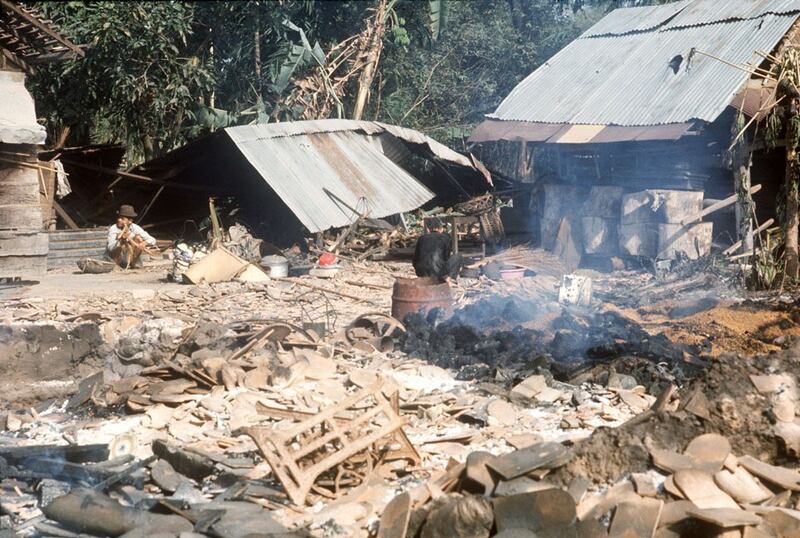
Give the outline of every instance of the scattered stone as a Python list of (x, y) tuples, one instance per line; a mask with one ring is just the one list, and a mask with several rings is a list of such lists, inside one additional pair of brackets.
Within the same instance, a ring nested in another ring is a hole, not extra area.
[(495, 399), (488, 404), (487, 408), (487, 412), (490, 418), (495, 420), (497, 424), (505, 426), (510, 426), (515, 424), (517, 420), (517, 412), (513, 405), (506, 401), (501, 399)]
[(541, 375), (534, 375), (527, 378), (512, 388), (509, 394), (509, 398), (512, 402), (519, 403), (525, 403), (534, 399), (539, 393), (548, 388), (545, 377)]
[(738, 459), (739, 464), (752, 474), (762, 479), (786, 489), (794, 491), (800, 491), (800, 474), (796, 471), (768, 464), (760, 461), (750, 456), (743, 456)]
[(495, 523), (498, 531), (515, 528), (520, 529), (526, 529), (536, 532), (553, 533), (559, 530), (565, 530), (576, 521), (576, 512), (574, 500), (567, 492), (559, 489), (548, 489), (540, 491), (496, 498), (493, 502)]
[(478, 451), (468, 454), (465, 464), (465, 478), (473, 483), (465, 485), (467, 491), (475, 489), (474, 493), (485, 495), (491, 494), (495, 487), (495, 483), (487, 466), (487, 463), (494, 459), (495, 456), (488, 452), (482, 451)]
[(672, 451), (663, 449), (651, 448), (650, 452), (654, 465), (661, 469), (671, 473), (686, 469), (693, 469), (694, 464), (688, 456)]
[(491, 503), (483, 497), (470, 495), (464, 497), (454, 496), (443, 498), (438, 505), (430, 511), (422, 528), (421, 538), (449, 538), (455, 536), (466, 538), (488, 538), (493, 525), (494, 517)]
[(508, 480), (518, 477), (540, 468), (553, 468), (564, 464), (571, 455), (570, 451), (559, 443), (551, 442), (547, 443), (541, 443), (497, 457), (492, 461), (488, 463), (489, 467), (498, 473), (503, 479)]
[(151, 466), (151, 476), (154, 482), (163, 490), (169, 493), (174, 493), (187, 479), (175, 471), (173, 467), (167, 461), (159, 459)]
[(675, 484), (682, 491), (686, 498), (693, 502), (697, 508), (702, 509), (725, 508), (735, 509), (740, 509), (737, 503), (728, 495), (717, 487), (711, 475), (706, 472), (694, 469), (680, 470), (675, 473), (674, 478)]
[(607, 384), (607, 387), (611, 389), (628, 390), (633, 390), (638, 384), (637, 380), (633, 377), (628, 375), (618, 373), (612, 369), (609, 373)]
[(694, 467), (712, 474), (718, 472), (731, 452), (731, 445), (727, 438), (718, 434), (705, 434), (697, 437), (692, 440), (684, 451), (684, 455), (688, 457), (692, 462)]
[(493, 493), (497, 497), (501, 497), (545, 490), (554, 488), (554, 485), (544, 481), (536, 480), (527, 476), (522, 476), (509, 480), (500, 481)]
[(737, 501), (741, 503), (760, 503), (770, 498), (774, 495), (765, 488), (749, 473), (742, 466), (737, 466), (736, 470), (732, 472), (726, 469), (720, 471), (714, 475), (714, 479), (718, 486)]
[(761, 523), (762, 519), (758, 515), (736, 508), (719, 508), (707, 509), (691, 508), (687, 510), (687, 514), (698, 519), (712, 523), (717, 526), (723, 528), (739, 527), (747, 525), (757, 525)]
[(658, 491), (653, 477), (645, 473), (632, 473), (631, 478), (634, 484), (637, 494), (644, 497), (654, 497), (657, 495)]
[(641, 499), (637, 501), (628, 501), (620, 503), (616, 509), (609, 530), (609, 538), (617, 538), (653, 536), (656, 530), (663, 506), (663, 501), (654, 499)]

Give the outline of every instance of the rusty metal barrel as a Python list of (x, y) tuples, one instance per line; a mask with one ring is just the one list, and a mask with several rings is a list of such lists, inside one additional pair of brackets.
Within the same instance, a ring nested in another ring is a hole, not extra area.
[(397, 278), (394, 283), (392, 299), (392, 316), (399, 320), (403, 320), (407, 314), (419, 312), (426, 313), (435, 308), (441, 308), (448, 314), (452, 313), (453, 305), (453, 299), (449, 285), (429, 277), (421, 278)]

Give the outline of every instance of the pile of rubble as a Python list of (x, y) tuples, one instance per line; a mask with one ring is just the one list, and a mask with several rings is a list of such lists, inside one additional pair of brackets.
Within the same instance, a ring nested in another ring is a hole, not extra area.
[(800, 531), (800, 471), (773, 463), (797, 461), (799, 438), (796, 376), (800, 360), (800, 349), (750, 361), (740, 356), (726, 356), (678, 394), (673, 386), (661, 393), (650, 408), (617, 429), (600, 429), (588, 439), (569, 446), (559, 443), (536, 443), (508, 454), (497, 455), (481, 451), (471, 452), (462, 464), (454, 461), (423, 485), (408, 490), (394, 498), (382, 515), (379, 536), (432, 538), (456, 535), (465, 537), (602, 536), (797, 536)]
[[(1, 498), (15, 497), (14, 503), (3, 503), (6, 527), (48, 534), (57, 523), (63, 536), (73, 531), (112, 535), (90, 512), (47, 508), (54, 495), (42, 496), (42, 479), (62, 493), (76, 487), (64, 503), (109, 506), (111, 494), (115, 513), (142, 534), (151, 529), (148, 510), (176, 512), (199, 528), (197, 511), (210, 510), (225, 520), (226, 503), (241, 500), (257, 504), (267, 518), (277, 525), (351, 537), (374, 525), (399, 484), (418, 484), (453, 457), (462, 458), (476, 447), (499, 453), (545, 438), (561, 441), (584, 438), (597, 426), (622, 424), (648, 406), (654, 399), (620, 375), (609, 379), (606, 387), (589, 382), (573, 387), (536, 374), (516, 384), (456, 381), (446, 370), (409, 357), (394, 348), (405, 329), (398, 321), (378, 315), (359, 318), (337, 336), (323, 340), (312, 332), (284, 322), (253, 327), (239, 324), (211, 335), (208, 328), (186, 327), (183, 332), (167, 333), (177, 340), (170, 356), (139, 358), (146, 365), (129, 363), (122, 378), (105, 379), (102, 372), (85, 379), (71, 400), (5, 413), (1, 424), (10, 435), (1, 442), (36, 447), (24, 458), (5, 460)], [(336, 508), (366, 494), (373, 500), (344, 518)], [(99, 447), (90, 455), (74, 456), (64, 442)], [(211, 535), (242, 536), (234, 532), (223, 532), (203, 518)], [(238, 518), (249, 509), (234, 505), (230, 518)], [(296, 508), (311, 504), (312, 511)]]
[[(800, 358), (794, 349), (749, 359), (738, 355), (709, 356), (703, 345), (672, 342), (643, 328), (632, 313), (607, 305), (591, 310), (556, 304), (557, 277), (540, 273), (537, 278), (508, 281), (464, 279), (454, 291), (462, 307), (448, 320), (411, 316), (405, 323), (371, 311), (367, 300), (389, 301), (365, 289), (352, 323), (323, 337), (300, 317), (301, 308), (318, 308), (322, 291), (306, 304), (293, 278), (261, 284), (220, 283), (155, 293), (141, 309), (108, 321), (102, 302), (57, 308), (34, 302), (14, 308), (49, 312), (65, 323), (94, 324), (94, 334), (107, 336), (95, 351), (106, 361), (84, 361), (98, 370), (80, 382), (73, 396), (29, 406), (17, 405), (0, 414), (0, 535), (94, 536), (367, 536), (396, 537), (481, 536), (786, 536), (800, 528), (793, 464), (800, 452), (800, 428), (795, 419)], [(347, 277), (340, 276), (320, 286), (342, 294)], [(299, 313), (292, 323), (268, 319), (275, 311)], [(381, 275), (359, 277), (378, 286), (392, 274), (383, 268)], [(481, 301), (487, 291), (506, 297)], [(203, 310), (202, 322), (189, 314)]]
[(69, 402), (4, 414), (3, 426), (13, 437), (3, 436), (0, 493), (3, 527), (22, 534), (140, 536), (193, 532), (211, 536), (244, 536), (253, 532), (268, 536), (454, 536), (479, 536), (676, 536), (786, 536), (800, 529), (800, 512), (794, 509), (800, 473), (774, 464), (798, 455), (800, 433), (795, 419), (800, 358), (794, 350), (749, 361), (733, 354), (720, 359), (677, 393), (671, 384), (654, 397), (632, 377), (608, 371), (604, 387), (588, 381), (576, 387), (537, 373), (514, 383), (458, 382), (441, 368), (408, 358), (391, 348), (405, 328), (390, 317), (377, 316), (358, 319), (337, 338), (324, 340), (287, 323), (227, 336), (216, 350), (197, 347), (191, 328), (181, 337), (173, 357), (107, 384), (99, 374), (86, 379)]

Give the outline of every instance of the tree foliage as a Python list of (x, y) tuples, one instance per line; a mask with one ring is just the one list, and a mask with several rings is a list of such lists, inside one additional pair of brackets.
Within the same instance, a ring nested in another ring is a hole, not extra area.
[[(379, 0), (255, 0), (247, 2), (36, 2), (76, 42), (88, 45), (86, 57), (42, 68), (30, 82), (41, 115), (45, 117), (53, 141), (65, 126), (70, 128), (69, 143), (125, 142), (130, 162), (154, 157), (212, 130), (230, 125), (310, 117), (309, 100), (297, 97), (303, 83), (364, 66), (354, 59), (339, 67), (326, 65), (337, 51), (365, 32)], [(520, 80), (613, 7), (659, 2), (655, 0), (469, 0), (388, 0), (384, 23), (383, 48), (364, 116), (418, 129), (457, 146), (486, 112), (490, 112)], [(357, 76), (336, 91), (339, 104), (327, 113), (349, 117), (354, 109)]]
[(85, 58), (51, 66), (33, 79), (38, 106), (46, 112), (50, 129), (67, 126), (80, 133), (85, 141), (123, 141), (136, 150), (137, 157), (148, 158), (173, 147), (184, 140), (188, 112), (194, 108), (198, 98), (213, 88), (214, 76), (205, 57), (206, 51), (193, 32), (195, 9), (194, 4), (166, 2), (101, 2), (97, 3), (65, 2), (45, 5), (48, 14), (60, 21), (64, 32), (80, 43), (89, 45)]

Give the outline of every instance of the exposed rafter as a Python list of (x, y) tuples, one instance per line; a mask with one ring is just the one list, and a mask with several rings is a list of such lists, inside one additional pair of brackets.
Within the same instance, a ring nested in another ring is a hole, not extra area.
[(61, 35), (52, 22), (43, 18), (34, 10), (9, 0), (0, 0), (0, 48), (4, 56), (30, 74), (34, 72), (33, 64), (38, 64), (61, 60), (85, 55), (83, 48)]

